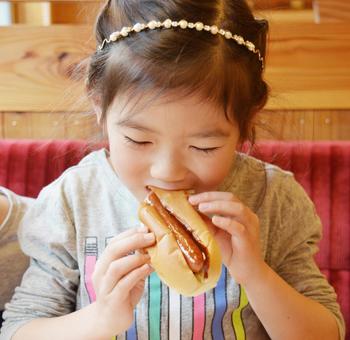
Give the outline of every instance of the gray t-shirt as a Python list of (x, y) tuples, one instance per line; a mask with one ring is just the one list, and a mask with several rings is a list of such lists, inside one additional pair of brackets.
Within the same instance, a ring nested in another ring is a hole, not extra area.
[(9, 202), (9, 211), (2, 224), (0, 224), (0, 310), (3, 310), (6, 302), (9, 302), (14, 292), (15, 287), (19, 285), (23, 274), (29, 265), (29, 261), (28, 257), (24, 255), (20, 248), (17, 237), (17, 230), (24, 214), (28, 207), (33, 201), (33, 199), (16, 195), (12, 192), (0, 186), (0, 195), (6, 196)]
[[(91, 278), (96, 261), (112, 237), (129, 228), (139, 225), (137, 214), (138, 203), (131, 193), (120, 181), (108, 162), (106, 150), (100, 150), (87, 156), (76, 166), (69, 169), (58, 179), (42, 191), (32, 209), (26, 214), (20, 234), (20, 239), (24, 252), (32, 258), (30, 267), (25, 274), (21, 286), (17, 289), (12, 301), (6, 305), (5, 320), (0, 339), (9, 339), (20, 326), (34, 318), (59, 316), (81, 308), (96, 300)], [(302, 188), (295, 180), (292, 174), (243, 154), (237, 154), (232, 170), (219, 189), (231, 191), (255, 212), (260, 217), (262, 251), (266, 262), (284, 279), (298, 291), (322, 304), (335, 314), (343, 340), (344, 336), (344, 322), (341, 315), (334, 290), (328, 283), (315, 264), (313, 258), (320, 236), (321, 225), (312, 203)], [(155, 272), (147, 279), (144, 294), (135, 311), (135, 318), (132, 327), (125, 333), (118, 335), (117, 339), (190, 339), (194, 338), (217, 339), (269, 339), (268, 335), (247, 301), (244, 289), (234, 281), (223, 266), (222, 274), (216, 287), (202, 295), (192, 298), (181, 296), (163, 284)]]

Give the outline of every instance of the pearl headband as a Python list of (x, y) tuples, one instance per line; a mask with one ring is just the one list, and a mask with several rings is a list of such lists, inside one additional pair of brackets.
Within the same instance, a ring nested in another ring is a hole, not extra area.
[(197, 23), (187, 22), (186, 20), (174, 21), (167, 19), (163, 22), (153, 20), (146, 24), (138, 23), (131, 27), (124, 26), (120, 31), (118, 31), (111, 33), (108, 39), (104, 39), (101, 45), (98, 46), (98, 50), (102, 50), (105, 46), (105, 45), (127, 37), (129, 33), (134, 32), (138, 33), (146, 29), (153, 30), (159, 28), (163, 28), (168, 29), (176, 27), (180, 27), (182, 29), (195, 29), (198, 31), (206, 31), (210, 32), (214, 35), (220, 34), (228, 40), (232, 39), (238, 44), (246, 47), (250, 51), (257, 54), (258, 58), (262, 65), (262, 69), (264, 66), (264, 60), (259, 49), (256, 49), (255, 45), (251, 42), (245, 39), (241, 36), (233, 34), (229, 31), (223, 29), (219, 29), (216, 25), (210, 26), (197, 21)]

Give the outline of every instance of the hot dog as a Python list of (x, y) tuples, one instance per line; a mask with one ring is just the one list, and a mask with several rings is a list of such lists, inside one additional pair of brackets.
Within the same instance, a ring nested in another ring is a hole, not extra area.
[(188, 265), (193, 272), (196, 273), (200, 272), (203, 268), (205, 262), (209, 260), (205, 252), (206, 252), (203, 246), (200, 245), (199, 241), (195, 239), (193, 234), (169, 212), (166, 209), (161, 203), (159, 199), (153, 191), (148, 197), (148, 199), (150, 202), (156, 209), (163, 219), (165, 223), (173, 233), (175, 237), (176, 241), (182, 252)]
[(221, 270), (221, 256), (219, 248), (212, 234), (210, 233), (206, 224), (195, 209), (191, 205), (188, 201), (186, 191), (168, 191), (153, 187), (150, 187), (151, 191), (147, 198), (141, 205), (139, 209), (139, 220), (156, 234), (156, 245), (146, 249), (151, 258), (151, 263), (158, 275), (166, 284), (180, 293), (187, 296), (194, 296), (202, 293), (215, 286), (220, 276)]

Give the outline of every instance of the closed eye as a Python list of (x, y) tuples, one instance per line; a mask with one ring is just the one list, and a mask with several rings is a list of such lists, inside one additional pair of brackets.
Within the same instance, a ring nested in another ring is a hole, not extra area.
[(125, 141), (128, 143), (138, 146), (144, 146), (152, 143), (148, 141), (137, 141), (127, 136), (124, 136)]
[(191, 146), (191, 148), (195, 149), (194, 150), (208, 154), (209, 154), (221, 148), (219, 147), (204, 148), (200, 148), (195, 146)]

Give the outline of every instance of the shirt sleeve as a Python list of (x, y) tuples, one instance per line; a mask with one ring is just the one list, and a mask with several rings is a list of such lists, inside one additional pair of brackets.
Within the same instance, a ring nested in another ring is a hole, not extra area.
[(326, 278), (320, 271), (314, 259), (314, 255), (318, 250), (318, 243), (321, 238), (322, 226), (320, 219), (317, 214), (314, 205), (300, 184), (296, 181), (292, 175), (286, 175), (283, 181), (283, 189), (280, 190), (277, 200), (280, 204), (278, 217), (274, 220), (278, 221), (270, 237), (274, 250), (271, 254), (272, 258), (273, 268), (284, 280), (302, 294), (320, 303), (333, 313), (337, 322), (341, 339), (345, 339), (345, 329), (344, 320), (341, 313), (334, 288), (329, 284)]
[(0, 339), (10, 339), (17, 329), (32, 319), (44, 317), (55, 317), (70, 313), (75, 310), (76, 302), (76, 297), (79, 281), (79, 273), (76, 254), (75, 239), (76, 239), (74, 226), (70, 217), (70, 211), (63, 192), (58, 183), (55, 182), (43, 190), (24, 216), (19, 232), (19, 239), (23, 252), (30, 257), (30, 265), (23, 277), (21, 285), (17, 287), (10, 303), (5, 305), (4, 322), (1, 330)]
[(30, 198), (17, 195), (9, 190), (5, 188), (0, 187), (0, 195), (6, 196), (10, 204), (8, 213), (2, 224), (0, 226), (0, 283), (0, 310), (4, 310), (4, 304), (10, 300), (13, 294), (15, 287), (19, 285), (22, 277), (29, 264), (29, 259), (23, 253), (19, 245), (17, 237), (17, 231), (19, 224), (22, 220), (25, 212), (34, 200)]

